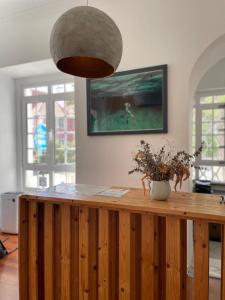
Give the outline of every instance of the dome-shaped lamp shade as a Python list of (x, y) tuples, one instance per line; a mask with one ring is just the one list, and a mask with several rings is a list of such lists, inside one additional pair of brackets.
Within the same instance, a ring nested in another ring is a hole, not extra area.
[(80, 6), (71, 9), (64, 13), (56, 22), (51, 33), (50, 44), (50, 49), (52, 57), (58, 69), (66, 73), (77, 76), (88, 78), (99, 78), (108, 76), (115, 72), (120, 62), (122, 55), (122, 36), (117, 26), (109, 16), (100, 10), (89, 6)]

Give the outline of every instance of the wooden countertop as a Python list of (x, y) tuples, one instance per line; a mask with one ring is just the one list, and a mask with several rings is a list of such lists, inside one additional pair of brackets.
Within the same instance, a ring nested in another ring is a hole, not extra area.
[(143, 195), (143, 189), (138, 189), (130, 188), (128, 193), (121, 197), (117, 198), (118, 197), (92, 196), (85, 196), (78, 194), (64, 194), (43, 192), (39, 192), (24, 194), (21, 196), (21, 200), (35, 200), (40, 202), (47, 201), (53, 203), (61, 203), (71, 205), (79, 205), (100, 208), (106, 208), (114, 210), (126, 210), (134, 212), (149, 212), (164, 216), (165, 215), (171, 215), (183, 217), (186, 219), (203, 219), (216, 222), (225, 223), (225, 204), (220, 204), (220, 196), (216, 195), (178, 192), (172, 192), (168, 201), (161, 201), (151, 200), (147, 191), (146, 196)]

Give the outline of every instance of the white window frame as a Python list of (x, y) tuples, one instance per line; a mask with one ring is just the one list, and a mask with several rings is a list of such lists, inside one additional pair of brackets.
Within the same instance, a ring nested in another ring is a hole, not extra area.
[[(76, 172), (76, 162), (71, 164), (55, 164), (55, 141), (54, 137), (55, 133), (54, 108), (55, 107), (54, 103), (58, 100), (64, 100), (75, 101), (75, 92), (69, 92), (53, 94), (51, 92), (51, 86), (57, 84), (64, 84), (74, 82), (74, 77), (58, 74), (51, 75), (39, 76), (27, 79), (18, 80), (16, 81), (17, 105), (17, 125), (18, 167), (18, 187), (23, 190), (33, 190), (37, 188), (26, 187), (25, 182), (25, 172), (28, 170), (41, 171), (49, 173), (49, 185), (53, 186), (53, 178), (54, 172)], [(46, 106), (47, 139), (48, 158), (47, 164), (29, 164), (27, 160), (27, 114), (26, 110), (27, 108), (27, 104), (32, 102), (45, 102)], [(48, 95), (32, 96), (24, 96), (24, 89), (31, 87), (38, 87), (40, 86), (48, 86)], [(76, 140), (76, 133), (75, 138)]]
[[(221, 103), (203, 104), (200, 103), (200, 99), (203, 97), (217, 96), (221, 95), (225, 95), (225, 88), (217, 88), (219, 89), (199, 90), (197, 91), (195, 95), (195, 106), (194, 104), (195, 112), (195, 127), (196, 125), (195, 134), (195, 146), (196, 150), (201, 144), (202, 138), (202, 124), (201, 115), (203, 110), (208, 109), (224, 108), (225, 110), (225, 104)], [(203, 160), (201, 156), (201, 155), (196, 158), (196, 165), (199, 166), (216, 166), (221, 167), (225, 166), (225, 160)], [(195, 178), (198, 179), (199, 177), (199, 169), (195, 169)], [(212, 183), (219, 183), (219, 184), (223, 182), (221, 182), (212, 181)], [(224, 159), (225, 157), (225, 147), (224, 149)], [(224, 129), (225, 127), (225, 119), (224, 121)], [(225, 135), (225, 130), (223, 134)], [(225, 146), (225, 145), (221, 145), (221, 146)]]

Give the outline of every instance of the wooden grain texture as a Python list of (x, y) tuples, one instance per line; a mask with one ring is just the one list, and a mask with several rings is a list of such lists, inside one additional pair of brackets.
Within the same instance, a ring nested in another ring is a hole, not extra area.
[(109, 283), (110, 281), (109, 299), (112, 300), (119, 299), (119, 213), (115, 211), (110, 211), (109, 214), (109, 230), (110, 234), (109, 239)]
[(89, 268), (88, 272), (89, 280), (88, 278), (89, 286), (89, 300), (93, 300), (98, 299), (98, 266), (98, 215), (98, 210), (96, 209), (91, 208), (90, 210), (89, 208), (89, 228), (88, 232), (89, 250), (88, 259), (89, 257), (88, 264)]
[(71, 207), (71, 299), (78, 300), (79, 300), (79, 207)]
[(55, 299), (53, 300), (61, 300), (61, 214), (60, 205), (55, 205), (54, 208), (54, 293)]
[(172, 217), (166, 217), (166, 300), (178, 300), (182, 299), (181, 296), (181, 253), (182, 248), (180, 236), (181, 236), (181, 224), (180, 219)]
[(197, 300), (208, 300), (209, 280), (209, 227), (208, 223), (209, 222), (196, 220), (194, 223), (194, 282), (194, 299)]
[(181, 217), (185, 219), (200, 219), (223, 223), (225, 216), (225, 210), (221, 210), (220, 199), (219, 195), (191, 193), (177, 192), (172, 192), (167, 202), (150, 200), (148, 195), (144, 196), (142, 189), (133, 189), (131, 188), (129, 192), (122, 197), (115, 199), (114, 197), (94, 196), (87, 196), (79, 194), (70, 195), (60, 194), (54, 194), (54, 197), (50, 194), (42, 192), (39, 194), (38, 192), (33, 195), (25, 195), (21, 197), (42, 201), (58, 203), (65, 203), (76, 206), (86, 206), (91, 208), (95, 208), (99, 207), (106, 208), (113, 210), (125, 210), (138, 213), (147, 212), (164, 216), (172, 215)]
[(70, 245), (71, 239), (70, 231), (71, 229), (71, 222), (70, 218), (71, 218), (70, 206), (66, 205), (62, 205), (61, 208), (61, 300), (66, 300), (70, 299), (71, 295), (70, 282), (70, 273), (71, 251), (71, 243)]
[(222, 242), (221, 255), (221, 300), (225, 300), (225, 244), (224, 246), (225, 240), (225, 226), (223, 223), (222, 227), (221, 242)]
[(156, 249), (155, 244), (155, 232), (157, 224), (157, 220), (155, 216), (147, 214), (142, 214), (141, 219), (141, 294), (142, 300), (157, 300), (157, 295), (156, 291), (158, 288), (157, 284), (158, 284), (157, 278), (156, 266), (158, 265)]
[(181, 220), (181, 230), (180, 234), (181, 234), (180, 238), (181, 242), (181, 298), (182, 300), (186, 300), (187, 298), (187, 220)]
[(85, 207), (81, 208), (80, 207), (79, 214), (79, 266), (79, 300), (88, 300), (89, 298), (89, 262), (88, 264), (89, 258), (89, 209)]
[(98, 233), (99, 231), (98, 248), (98, 266), (99, 264), (98, 273), (98, 286), (99, 290), (98, 294), (99, 300), (108, 300), (109, 298), (109, 288), (110, 290), (109, 281), (109, 211), (104, 209), (99, 209), (99, 226)]
[(44, 209), (44, 283), (45, 281), (44, 288), (44, 294), (45, 300), (54, 300), (54, 281), (53, 271), (54, 262), (53, 257), (54, 251), (53, 253), (54, 248), (53, 231), (54, 220), (53, 219), (53, 206), (54, 205), (46, 203)]
[(38, 277), (38, 299), (44, 299), (44, 204), (40, 202), (38, 202), (37, 205), (37, 257)]
[(19, 254), (19, 263), (20, 267), (19, 272), (19, 284), (20, 288), (19, 291), (20, 299), (28, 300), (29, 298), (29, 291), (27, 287), (28, 281), (28, 259), (27, 261), (28, 255), (28, 206), (28, 202), (24, 200), (20, 200), (19, 213), (19, 245), (20, 249)]
[[(158, 278), (158, 299), (163, 300), (167, 299), (166, 298), (166, 221), (165, 217), (157, 217), (157, 223), (158, 223), (155, 234), (155, 243), (157, 240), (158, 246), (158, 250), (156, 253), (157, 256), (156, 261), (158, 261), (158, 277), (156, 277), (156, 279)], [(157, 295), (156, 298), (157, 300)]]
[(28, 232), (29, 236), (28, 242), (29, 244), (28, 249), (29, 249), (28, 253), (29, 259), (28, 258), (29, 264), (29, 281), (28, 279), (29, 285), (29, 299), (36, 300), (38, 300), (38, 265), (37, 267), (38, 254), (37, 233), (38, 235), (37, 228), (37, 202), (31, 201), (29, 204), (29, 228)]
[(131, 258), (131, 224), (131, 217), (129, 212), (124, 211), (120, 211), (119, 214), (119, 299), (122, 300), (128, 300), (130, 299), (131, 291), (131, 264), (130, 266)]

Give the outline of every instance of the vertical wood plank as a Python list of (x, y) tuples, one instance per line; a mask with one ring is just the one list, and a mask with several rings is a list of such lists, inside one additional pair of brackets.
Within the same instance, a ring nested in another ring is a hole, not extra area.
[(130, 282), (131, 278), (131, 273), (130, 275), (131, 269), (130, 263), (131, 257), (131, 234), (130, 230), (131, 222), (130, 213), (126, 211), (120, 211), (119, 214), (119, 299), (122, 300), (128, 300), (130, 299), (131, 291), (130, 292), (131, 288)]
[(88, 254), (89, 260), (89, 273), (88, 271), (89, 279), (89, 300), (94, 300), (98, 299), (98, 210), (93, 208), (89, 208), (89, 256)]
[(141, 292), (141, 218), (140, 214), (134, 213), (132, 213), (131, 216), (131, 284), (131, 292), (130, 299), (133, 300), (140, 298)]
[(180, 238), (181, 234), (181, 224), (180, 219), (169, 215), (166, 219), (166, 300), (178, 300), (182, 299), (181, 296), (181, 253), (182, 247)]
[(222, 233), (221, 240), (222, 244), (221, 261), (221, 300), (225, 300), (225, 244), (224, 246), (225, 240), (225, 226), (223, 223), (222, 228)]
[(109, 214), (109, 234), (110, 232), (109, 239), (109, 280), (110, 284), (109, 299), (112, 300), (119, 299), (119, 213), (116, 211), (110, 211)]
[(38, 215), (37, 222), (37, 252), (38, 256), (37, 260), (38, 274), (38, 298), (40, 299), (44, 299), (44, 205), (42, 202), (38, 202), (37, 205), (37, 217)]
[(38, 254), (37, 233), (38, 235), (37, 228), (37, 203), (33, 201), (30, 201), (29, 204), (29, 256), (29, 299), (36, 300), (38, 300), (38, 268), (37, 264)]
[(181, 298), (182, 300), (186, 300), (187, 298), (187, 220), (181, 220), (181, 237), (180, 235), (181, 243), (181, 283)]
[(89, 256), (88, 258), (89, 252), (89, 246), (88, 248), (89, 240), (89, 223), (89, 209), (85, 207), (79, 209), (79, 228), (80, 229), (79, 234), (79, 300), (88, 300), (89, 290), (89, 263), (88, 265)]
[(70, 291), (71, 291), (70, 286), (70, 266), (71, 256), (70, 258), (71, 252), (71, 236), (70, 232), (71, 226), (71, 219), (70, 206), (66, 205), (61, 205), (61, 300), (66, 300), (70, 299), (71, 296)]
[(27, 259), (28, 255), (28, 203), (25, 198), (20, 197), (19, 204), (19, 213), (20, 217), (19, 220), (19, 250), (20, 248), (19, 255), (19, 295), (20, 299), (28, 300), (29, 299), (28, 278), (28, 263)]
[(155, 232), (157, 224), (157, 218), (152, 215), (142, 214), (141, 219), (141, 256), (142, 260), (141, 261), (141, 282), (142, 286), (141, 293), (141, 300), (157, 300), (156, 295), (156, 290), (158, 290), (158, 282), (156, 277), (157, 275), (156, 268), (158, 264), (157, 259), (156, 253), (155, 236)]
[(61, 215), (60, 206), (58, 205), (54, 205), (54, 253), (54, 293), (55, 299), (53, 300), (60, 300), (61, 298)]
[(98, 276), (99, 298), (97, 299), (102, 300), (108, 300), (109, 298), (109, 245), (109, 211), (105, 209), (99, 209), (99, 239), (98, 244), (99, 254), (98, 252), (99, 261), (98, 266), (99, 264)]
[(207, 300), (208, 298), (209, 284), (209, 227), (207, 222), (205, 221), (201, 221), (197, 220), (195, 221), (194, 222), (194, 294), (195, 300)]
[(75, 300), (79, 300), (79, 207), (71, 207), (71, 299)]
[(165, 217), (159, 217), (157, 218), (158, 220), (157, 229), (155, 233), (155, 240), (157, 240), (158, 248), (156, 253), (157, 257), (156, 261), (158, 261), (158, 277), (156, 277), (156, 279), (158, 278), (158, 282), (157, 287), (158, 285), (158, 290), (155, 291), (158, 292), (158, 299), (163, 300), (167, 299), (166, 298), (166, 221)]
[(44, 294), (45, 300), (52, 300), (54, 299), (53, 272), (53, 263), (54, 265), (53, 256), (53, 227), (54, 223), (53, 214), (53, 205), (48, 203), (45, 203), (44, 208), (44, 283), (45, 281), (44, 288)]

